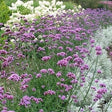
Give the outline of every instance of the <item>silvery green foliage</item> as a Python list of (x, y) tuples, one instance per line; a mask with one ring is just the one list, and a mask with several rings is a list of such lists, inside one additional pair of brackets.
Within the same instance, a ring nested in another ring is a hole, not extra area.
[(96, 32), (95, 37), (97, 44), (101, 45), (104, 49), (105, 48), (110, 45), (111, 45), (112, 41), (112, 26), (108, 27), (107, 29), (103, 29)]
[[(107, 29), (104, 29), (97, 31), (94, 37), (95, 41), (95, 46), (99, 46), (97, 45), (101, 46), (102, 50), (102, 55), (98, 57), (100, 58), (98, 60), (97, 71), (99, 68), (102, 72), (102, 74), (98, 74), (95, 76), (98, 80), (99, 78), (99, 84), (102, 83), (106, 84), (108, 91), (110, 91), (111, 93), (112, 89), (112, 79), (111, 81), (112, 75), (112, 63), (110, 59), (109, 57), (108, 59), (108, 55), (106, 49), (106, 48), (111, 45), (112, 39), (112, 27), (108, 27)], [(92, 56), (92, 60), (96, 60), (95, 51), (95, 49), (92, 49), (91, 56)], [(98, 109), (100, 108), (97, 108), (99, 104), (99, 102), (98, 102), (94, 105), (94, 109), (96, 112), (100, 112), (101, 110)], [(94, 69), (95, 66), (94, 63), (90, 72), (91, 72), (91, 74)], [(96, 86), (94, 82), (92, 85), (93, 86), (95, 86), (98, 90), (99, 86), (97, 84)], [(106, 104), (107, 106), (104, 106), (104, 110), (105, 109), (107, 108), (108, 104), (108, 103)], [(88, 62), (88, 65), (90, 65), (91, 61), (90, 59)], [(110, 106), (109, 105), (109, 109), (112, 110), (112, 107)], [(110, 112), (108, 109), (107, 112)], [(105, 95), (105, 99), (107, 98)], [(94, 92), (93, 95), (95, 94)]]
[[(102, 77), (103, 78), (110, 78), (111, 77), (111, 73), (112, 69), (111, 71), (112, 65), (110, 58), (109, 59), (107, 53), (106, 48), (111, 45), (112, 39), (112, 27), (108, 27), (107, 29), (98, 30), (93, 38), (95, 39), (95, 46), (99, 46), (97, 45), (101, 46), (102, 50), (102, 54), (103, 55), (99, 56), (98, 63), (98, 68), (96, 68), (102, 70), (103, 74), (103, 76), (101, 73), (100, 78)], [(95, 60), (96, 58), (95, 48), (94, 50), (93, 48), (91, 52), (92, 60)], [(91, 61), (90, 59), (88, 62), (89, 66), (91, 62)], [(94, 65), (93, 68), (94, 70)]]
[[(109, 79), (100, 79), (98, 83), (98, 84), (97, 84), (93, 83), (93, 86), (97, 87), (97, 89), (99, 89), (98, 85), (99, 84), (104, 83), (105, 85), (106, 83), (106, 88), (108, 89), (108, 93), (105, 94), (105, 95), (100, 101), (96, 102), (96, 103), (93, 107), (93, 109), (97, 112), (101, 112), (101, 108), (97, 108), (100, 106), (98, 105), (103, 105), (103, 108), (104, 112), (107, 110), (107, 112), (112, 112), (109, 110), (112, 110), (112, 79), (110, 78), (111, 79), (107, 78)], [(95, 94), (94, 92), (93, 94)]]
[[(90, 68), (90, 70), (87, 75), (86, 79), (86, 83), (84, 84), (83, 88), (80, 88), (79, 92), (78, 90), (79, 101), (81, 101), (85, 95), (89, 87), (90, 82), (92, 77), (93, 77), (94, 74), (95, 76), (95, 78), (100, 80), (99, 81), (98, 83), (92, 82), (92, 83), (91, 87), (92, 86), (96, 87), (96, 89), (100, 89), (99, 84), (102, 83), (106, 84), (107, 90), (108, 88), (108, 93), (106, 94), (105, 95), (102, 99), (96, 102), (93, 106), (93, 110), (96, 112), (102, 112), (101, 108), (98, 108), (99, 105), (102, 104), (103, 101), (108, 99), (109, 98), (111, 99), (109, 100), (108, 100), (106, 104), (103, 104), (103, 109), (106, 110), (108, 111), (106, 112), (110, 112), (111, 109), (112, 111), (112, 100), (111, 102), (112, 92), (112, 63), (110, 59), (109, 57), (108, 59), (108, 55), (106, 49), (108, 46), (112, 45), (111, 42), (112, 44), (112, 27), (108, 27), (107, 29), (102, 29), (101, 31), (101, 29), (96, 32), (94, 37), (92, 38), (95, 39), (95, 44), (93, 45), (97, 46), (101, 46), (102, 50), (102, 55), (97, 57), (99, 58), (98, 59), (97, 68), (95, 62), (97, 59), (95, 48), (96, 47), (91, 48), (89, 45), (88, 47), (91, 52), (91, 54), (90, 55), (86, 57), (85, 61), (85, 63), (86, 61)], [(88, 101), (90, 104), (89, 106), (94, 103), (93, 100), (94, 97), (96, 93), (95, 91), (92, 91), (91, 88), (88, 94), (86, 99), (88, 99)], [(74, 109), (78, 110), (79, 108), (78, 106), (74, 105), (74, 101), (73, 103), (70, 107), (71, 111), (72, 112), (73, 109), (73, 112), (74, 112)], [(88, 108), (88, 104), (86, 105), (85, 103), (85, 109), (87, 105), (87, 107), (86, 112), (89, 112)], [(101, 70), (102, 72), (100, 75), (99, 73), (98, 75), (97, 70)], [(95, 70), (95, 66), (96, 68), (96, 72), (94, 72)], [(75, 89), (74, 90), (75, 92)]]
[(108, 59), (107, 51), (105, 50), (108, 46), (112, 45), (112, 27), (108, 27), (107, 29), (103, 29), (98, 31), (97, 32), (95, 35), (96, 45), (100, 45), (101, 46), (103, 50), (103, 54), (102, 55), (99, 59), (99, 64), (102, 68), (103, 74), (103, 78), (111, 78), (112, 76), (111, 77), (112, 73), (111, 75), (112, 71), (112, 63), (110, 59), (109, 57)]

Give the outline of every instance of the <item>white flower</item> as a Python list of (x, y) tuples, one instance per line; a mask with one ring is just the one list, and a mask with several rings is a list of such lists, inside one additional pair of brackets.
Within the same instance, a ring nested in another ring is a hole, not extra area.
[(17, 10), (17, 7), (15, 6), (13, 7), (9, 7), (10, 11), (11, 9), (12, 11)]
[(20, 0), (16, 0), (18, 1), (15, 3), (15, 6), (20, 6), (24, 4), (25, 3)]
[(81, 5), (78, 5), (78, 8), (81, 9), (82, 8)]
[(43, 2), (41, 1), (39, 1), (39, 5), (42, 6), (43, 6)]
[(39, 35), (38, 38), (41, 39), (42, 39), (42, 35)]
[(25, 15), (25, 18), (29, 20), (33, 20), (35, 16), (35, 14), (27, 14), (29, 15)]
[(14, 3), (11, 4), (12, 7), (16, 7)]
[(65, 5), (61, 5), (61, 9), (65, 9)]
[(26, 2), (26, 4), (31, 6), (32, 4), (33, 6), (33, 0), (31, 1)]
[[(39, 16), (51, 15), (56, 16), (57, 14), (61, 14), (67, 12), (63, 9), (65, 9), (65, 4), (64, 6), (62, 1), (57, 1), (56, 3), (56, 0), (53, 0), (50, 2), (43, 0), (45, 1), (39, 1), (39, 6), (34, 8), (33, 4), (33, 0), (29, 1), (25, 3), (23, 1), (19, 0), (17, 0), (17, 1), (16, 3), (12, 3), (12, 6), (8, 8), (11, 8), (9, 9), (13, 11), (15, 10), (18, 12), (16, 13), (12, 13), (12, 16), (10, 16), (10, 21), (7, 22), (7, 24), (12, 24), (12, 22), (20, 22), (20, 17), (24, 17), (29, 20), (29, 21), (34, 19), (35, 18)], [(20, 6), (21, 6), (21, 5), (27, 8), (31, 11), (31, 14), (25, 15), (20, 14), (20, 10), (19, 12), (17, 7)], [(60, 8), (55, 7), (57, 6)]]
[(9, 40), (12, 42), (15, 42), (15, 40), (13, 39)]
[(46, 1), (43, 1), (43, 4), (49, 6), (50, 6), (50, 2)]
[(57, 0), (56, 5), (63, 5), (63, 2), (62, 1), (58, 1)]
[(56, 2), (56, 0), (52, 0), (51, 2), (51, 6), (55, 6)]
[(34, 41), (37, 41), (39, 39), (35, 38)]

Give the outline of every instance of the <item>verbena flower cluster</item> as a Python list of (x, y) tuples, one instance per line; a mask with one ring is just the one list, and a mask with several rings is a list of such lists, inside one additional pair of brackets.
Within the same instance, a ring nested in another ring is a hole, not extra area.
[[(103, 110), (108, 112), (112, 109), (111, 105), (112, 92), (111, 85), (111, 81), (109, 82), (111, 74), (111, 69), (107, 69), (109, 67), (111, 68), (111, 61), (107, 57), (107, 53), (106, 48), (109, 47), (111, 41), (110, 36), (106, 31), (101, 29), (105, 28), (112, 24), (112, 12), (101, 9), (97, 9), (91, 10), (92, 9), (87, 9), (75, 14), (71, 11), (67, 11), (60, 15), (52, 16), (54, 15), (49, 15), (41, 17), (41, 19), (34, 19), (30, 23), (27, 19), (23, 19), (23, 24), (15, 24), (16, 28), (5, 27), (6, 31), (2, 34), (2, 38), (6, 38), (3, 43), (0, 44), (2, 47), (0, 50), (0, 82), (2, 82), (0, 89), (0, 106), (1, 112), (20, 112), (18, 111), (27, 112), (57, 112), (85, 112), (99, 112)], [(106, 39), (106, 45), (102, 42)], [(107, 31), (112, 28), (110, 26)], [(106, 69), (106, 61), (108, 66)], [(109, 38), (109, 42), (107, 39), (105, 38)], [(102, 37), (104, 40), (101, 40)]]

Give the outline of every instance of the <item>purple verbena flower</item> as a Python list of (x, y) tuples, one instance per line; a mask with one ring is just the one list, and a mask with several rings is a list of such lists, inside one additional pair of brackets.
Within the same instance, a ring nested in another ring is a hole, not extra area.
[(47, 61), (51, 59), (51, 56), (44, 56), (43, 58), (42, 56), (42, 61)]
[(55, 91), (51, 90), (47, 90), (49, 91), (45, 91), (44, 94), (45, 95), (55, 95), (56, 94)]
[(23, 96), (23, 97), (20, 101), (19, 105), (21, 105), (27, 107), (31, 104), (31, 98), (30, 97), (26, 95), (27, 96)]
[(9, 77), (8, 78), (8, 79), (13, 81), (17, 81), (17, 82), (21, 80), (21, 77), (17, 74), (13, 74)]

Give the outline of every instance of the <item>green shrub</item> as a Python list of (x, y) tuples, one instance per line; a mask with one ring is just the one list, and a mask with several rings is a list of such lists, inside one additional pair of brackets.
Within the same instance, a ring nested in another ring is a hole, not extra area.
[(100, 7), (99, 6), (99, 1), (102, 1), (100, 0), (61, 0), (64, 2), (68, 2), (69, 1), (70, 2), (71, 1), (77, 4), (82, 6), (84, 8), (92, 8), (92, 9)]
[(103, 4), (98, 4), (98, 8), (105, 8), (105, 5)]
[(33, 6), (35, 7), (39, 6), (39, 0), (33, 0)]
[(90, 8), (95, 9), (93, 8), (98, 8), (99, 2), (102, 0), (74, 0), (75, 3), (75, 1), (79, 3), (77, 4), (79, 4), (84, 8)]
[(74, 9), (74, 3), (70, 1), (68, 2), (64, 2), (65, 7), (66, 5), (65, 9)]
[(4, 40), (8, 39), (5, 37), (1, 37), (1, 35), (5, 32), (1, 30), (0, 31), (0, 50), (3, 49), (3, 45), (5, 45), (5, 41)]
[(20, 14), (25, 15), (32, 13), (31, 12), (31, 10), (21, 5), (22, 6), (19, 6), (17, 7), (20, 12)]
[(8, 21), (11, 14), (11, 12), (8, 7), (5, 3), (5, 2), (0, 0), (1, 4), (0, 2), (0, 23), (6, 23), (7, 21), (7, 19)]
[(11, 4), (16, 2), (18, 0), (4, 0), (7, 6), (11, 6)]
[(5, 0), (0, 0), (0, 3), (4, 1)]
[(20, 0), (24, 2), (30, 1), (31, 0)]

